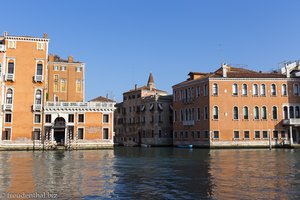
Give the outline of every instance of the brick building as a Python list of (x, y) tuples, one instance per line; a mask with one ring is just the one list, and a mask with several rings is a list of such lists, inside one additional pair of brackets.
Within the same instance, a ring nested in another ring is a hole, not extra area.
[(297, 127), (300, 123), (300, 97), (299, 88), (300, 80), (297, 78), (299, 69), (297, 64), (289, 64), (280, 72), (263, 73), (235, 67), (224, 65), (213, 73), (205, 73), (191, 72), (187, 80), (173, 86), (174, 123), (173, 121), (174, 136), (173, 139), (174, 145), (192, 145), (200, 147), (252, 146), (268, 146), (270, 142), (273, 145), (279, 146), (299, 143), (300, 135), (300, 129)]

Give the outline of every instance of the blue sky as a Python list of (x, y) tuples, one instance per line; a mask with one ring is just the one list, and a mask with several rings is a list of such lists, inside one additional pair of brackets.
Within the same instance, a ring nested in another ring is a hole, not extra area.
[(278, 68), (280, 63), (284, 61), (300, 59), (300, 18), (299, 13), (300, 1), (292, 0), (287, 1), (271, 0), (210, 0), (204, 1), (183, 0), (179, 1), (175, 0), (106, 0), (78, 0), (68, 1), (54, 0), (34, 1), (11, 0), (2, 2), (0, 33), (7, 31), (12, 35), (24, 35), (41, 36), (44, 32), (48, 33), (50, 40), (49, 52), (65, 58), (69, 55), (73, 55), (75, 60), (86, 62), (85, 92), (86, 90), (86, 101), (99, 95), (115, 97), (118, 102), (122, 100), (122, 93), (133, 88), (135, 83), (141, 86), (146, 84), (149, 73), (153, 73), (157, 88), (172, 92), (171, 86), (187, 79), (187, 74), (191, 71), (207, 72), (215, 70), (224, 62), (238, 66), (243, 66), (253, 70), (269, 71)]

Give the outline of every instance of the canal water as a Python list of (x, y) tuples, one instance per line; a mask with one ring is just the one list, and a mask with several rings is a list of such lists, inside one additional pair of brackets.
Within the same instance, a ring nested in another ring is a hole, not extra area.
[(24, 151), (16, 152), (0, 152), (0, 194), (1, 199), (37, 197), (48, 197), (48, 199), (147, 199), (300, 199), (300, 150), (280, 149), (267, 150), (267, 149), (216, 150), (200, 149), (158, 148), (143, 148), (119, 147), (112, 150), (62, 151), (37, 152), (28, 152)]

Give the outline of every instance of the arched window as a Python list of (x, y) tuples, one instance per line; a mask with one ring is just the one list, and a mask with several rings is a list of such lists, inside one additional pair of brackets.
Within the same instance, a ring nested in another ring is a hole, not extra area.
[(295, 118), (300, 118), (300, 111), (299, 106), (296, 106), (295, 109)]
[(238, 86), (235, 82), (232, 86), (232, 95), (236, 96), (237, 94), (238, 96)]
[(41, 98), (42, 100), (42, 93), (40, 89), (39, 89), (37, 90), (36, 91), (35, 100), (35, 104), (39, 104), (40, 105), (42, 101)]
[(213, 90), (212, 92), (214, 96), (215, 94), (215, 96), (218, 95), (218, 86), (215, 82), (213, 85), (212, 91)]
[(267, 110), (265, 106), (263, 106), (262, 109), (262, 119), (267, 119)]
[(266, 96), (266, 89), (265, 84), (261, 84), (261, 91), (260, 95), (262, 96)]
[(289, 107), (285, 106), (284, 105), (283, 112), (284, 119), (288, 119), (288, 108)]
[(256, 105), (254, 108), (254, 119), (259, 119), (259, 109)]
[(277, 108), (278, 107), (274, 106), (272, 108), (272, 118), (275, 120), (277, 120), (278, 116), (277, 118)]
[(243, 84), (242, 87), (242, 94), (243, 96), (247, 96), (247, 84)]
[(294, 84), (293, 87), (293, 91), (294, 95), (298, 96), (299, 94), (299, 85), (298, 84)]
[(257, 84), (253, 84), (253, 95), (256, 96), (258, 95), (258, 85)]
[(272, 96), (276, 96), (276, 86), (277, 85), (273, 84), (271, 86), (271, 94)]
[(290, 106), (289, 109), (290, 118), (294, 118), (294, 107), (292, 106)]
[(249, 117), (248, 112), (248, 108), (249, 107), (245, 106), (243, 108), (243, 113), (244, 119), (248, 119)]
[(233, 109), (233, 119), (238, 119), (238, 107), (235, 106)]
[(9, 88), (8, 90), (7, 88), (6, 99), (6, 104), (12, 104), (13, 92), (13, 90)]
[(213, 119), (218, 119), (218, 111), (219, 111), (217, 106), (214, 106), (213, 111)]
[(284, 84), (282, 86), (282, 96), (287, 96), (287, 86), (288, 85)]

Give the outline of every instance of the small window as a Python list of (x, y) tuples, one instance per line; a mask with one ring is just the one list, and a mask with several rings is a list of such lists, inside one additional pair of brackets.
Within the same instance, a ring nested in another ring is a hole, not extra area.
[(77, 132), (78, 136), (77, 134), (78, 138), (79, 139), (83, 139), (84, 137), (84, 129), (82, 128), (78, 128), (78, 134)]
[(208, 107), (206, 107), (208, 106), (204, 107), (204, 120), (207, 120), (209, 115), (208, 111)]
[(7, 88), (6, 99), (6, 104), (12, 104), (13, 92), (13, 91), (10, 87), (8, 90)]
[(40, 93), (42, 93), (40, 89), (38, 89), (37, 91), (36, 89), (35, 103), (35, 104), (40, 105), (42, 102), (42, 94)]
[(204, 96), (207, 96), (208, 94), (208, 85), (206, 83), (204, 86)]
[(45, 119), (45, 123), (51, 123), (51, 114), (46, 114)]
[(40, 135), (41, 131), (39, 128), (35, 128), (33, 131), (33, 140), (40, 140), (41, 138), (41, 133)]
[(45, 43), (43, 42), (37, 42), (37, 50), (44, 50), (45, 46)]
[(237, 96), (238, 94), (238, 88), (237, 84), (233, 84), (232, 87), (232, 94), (233, 96)]
[(61, 79), (61, 92), (66, 92), (66, 86), (67, 80), (65, 79)]
[(41, 115), (39, 114), (35, 114), (34, 117), (34, 123), (41, 123)]
[(259, 118), (259, 109), (256, 105), (254, 108), (254, 119), (258, 120)]
[(255, 131), (255, 137), (256, 139), (260, 139), (260, 131)]
[(8, 48), (11, 49), (16, 49), (16, 41), (8, 41)]
[(82, 70), (82, 68), (80, 67), (76, 67), (76, 72), (81, 72)]
[(272, 116), (273, 120), (277, 120), (278, 116), (277, 118), (277, 108), (278, 107), (274, 106), (272, 108)]
[(276, 86), (277, 85), (273, 84), (271, 86), (271, 94), (272, 96), (276, 96)]
[(109, 129), (107, 128), (103, 128), (103, 139), (109, 139)]
[(300, 111), (299, 106), (296, 106), (295, 109), (295, 118), (300, 118)]
[(61, 71), (66, 71), (66, 66), (61, 66)]
[(295, 96), (299, 96), (299, 85), (298, 84), (294, 84), (293, 87), (293, 92)]
[(219, 139), (219, 131), (213, 131), (213, 138), (215, 139)]
[(268, 138), (268, 131), (262, 131), (263, 135), (263, 138), (266, 139)]
[(276, 131), (273, 131), (273, 137), (274, 139), (278, 139), (278, 131), (274, 130)]
[(261, 84), (261, 91), (260, 95), (262, 96), (266, 96), (266, 89), (265, 84)]
[(262, 119), (265, 119), (263, 120), (267, 119), (267, 110), (265, 106), (263, 106), (262, 108), (262, 112), (261, 116), (262, 114)]
[(78, 114), (78, 121), (79, 123), (83, 123), (84, 121), (84, 114)]
[(68, 122), (70, 123), (74, 123), (74, 114), (69, 114), (68, 117)]
[(236, 105), (233, 109), (233, 119), (237, 120), (238, 118), (238, 108)]
[(14, 74), (14, 64), (15, 66), (14, 61), (10, 60), (8, 63), (8, 74)]
[(217, 120), (218, 118), (218, 113), (219, 111), (217, 106), (214, 106), (213, 111), (213, 119)]
[(213, 85), (212, 92), (214, 96), (217, 96), (218, 94), (218, 86), (215, 82)]
[(258, 86), (259, 85), (255, 84), (253, 86), (253, 96), (257, 96), (258, 94)]
[(11, 128), (5, 128), (5, 130), (3, 132), (2, 136), (2, 140), (11, 140)]
[(281, 138), (286, 138), (286, 132), (285, 131), (281, 131)]
[(290, 106), (289, 109), (290, 118), (294, 118), (294, 107), (292, 106)]
[(209, 138), (209, 132), (208, 131), (204, 131), (204, 138), (207, 139)]
[[(77, 79), (76, 82), (76, 92), (82, 92), (82, 81), (79, 79)], [(124, 100), (126, 100), (126, 98), (124, 95)]]
[(234, 139), (239, 139), (240, 138), (239, 133), (239, 131), (234, 131)]
[(109, 123), (109, 114), (103, 114), (103, 123)]
[(284, 84), (282, 86), (282, 96), (287, 96), (287, 86), (288, 85)]
[(43, 75), (43, 64), (42, 63), (38, 63), (37, 66), (36, 70), (37, 69), (36, 71), (36, 75), (41, 75), (39, 76)]
[(243, 84), (242, 87), (242, 94), (243, 96), (247, 96), (248, 95), (248, 91), (247, 84)]
[(59, 69), (59, 67), (58, 66), (54, 66), (53, 69), (54, 71), (58, 71)]
[(245, 139), (249, 139), (250, 138), (250, 134), (249, 131), (244, 131), (244, 137)]
[(243, 116), (245, 117), (242, 117), (246, 120), (248, 120), (249, 119), (248, 108), (247, 106), (244, 106), (243, 111)]
[(12, 121), (12, 114), (10, 113), (6, 113), (5, 116), (5, 123), (11, 123)]
[(289, 107), (285, 106), (284, 105), (283, 112), (284, 119), (288, 119), (288, 108)]

